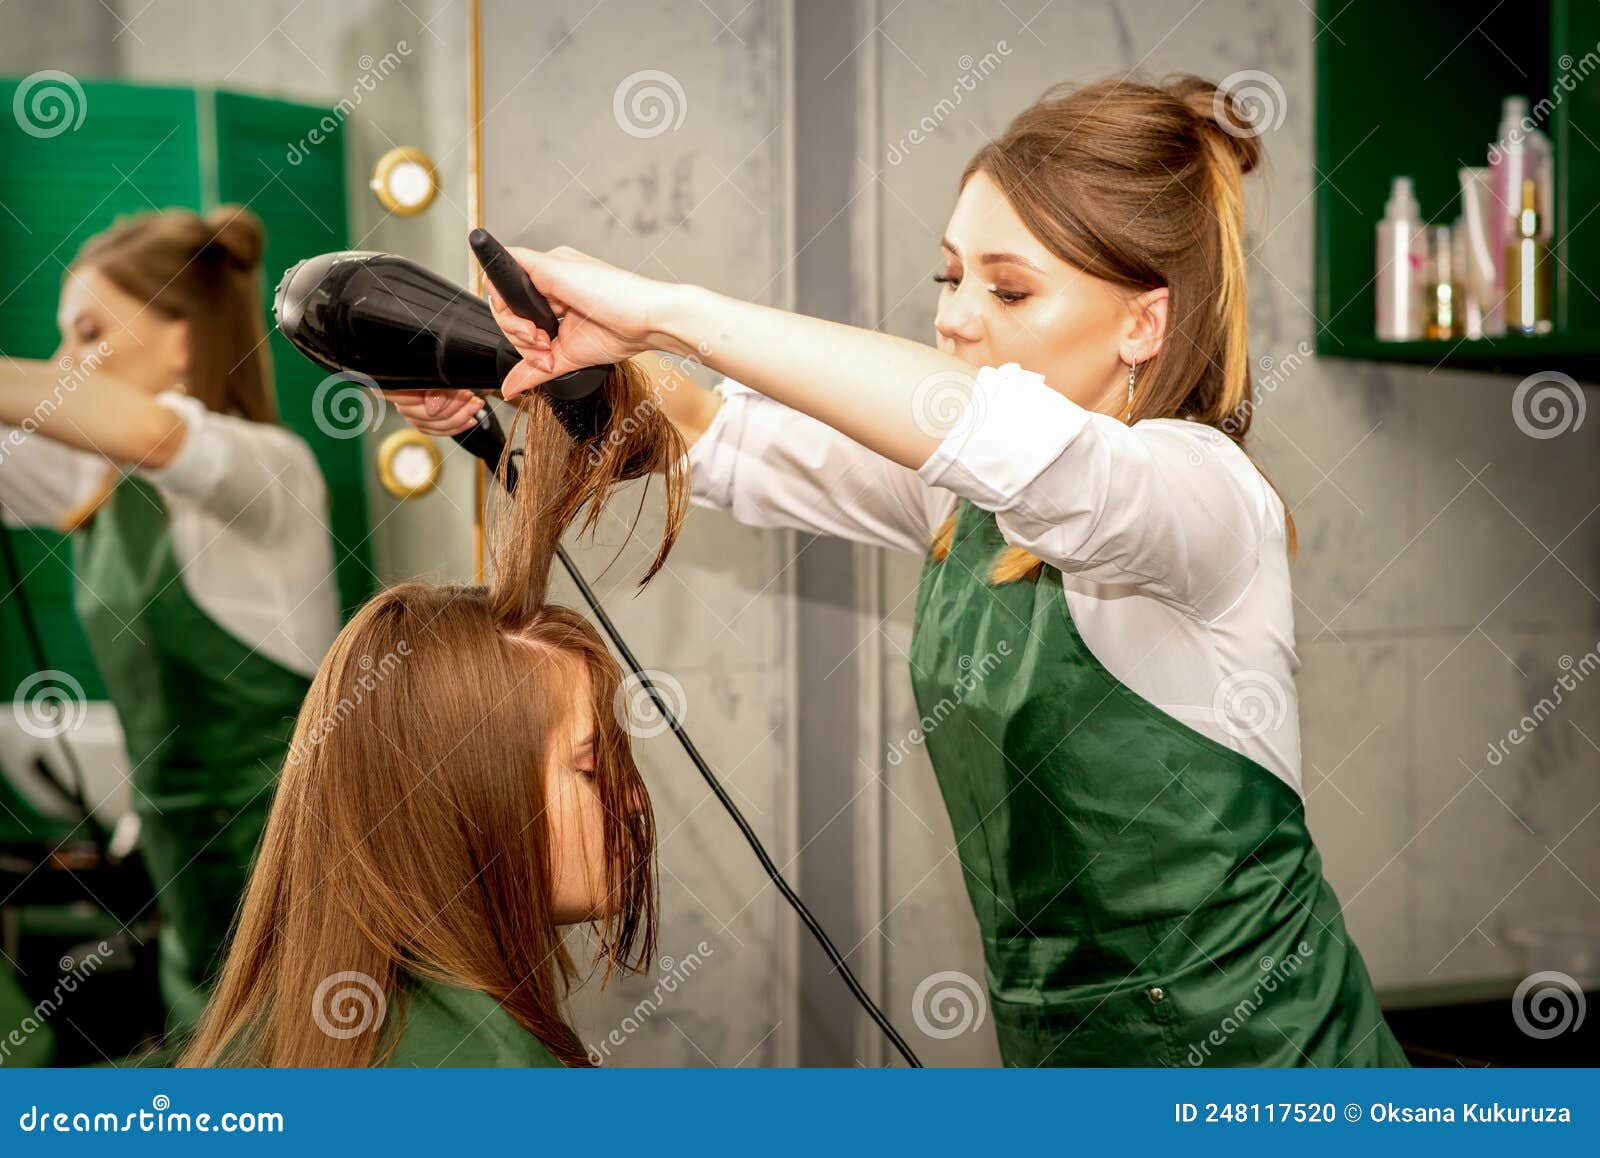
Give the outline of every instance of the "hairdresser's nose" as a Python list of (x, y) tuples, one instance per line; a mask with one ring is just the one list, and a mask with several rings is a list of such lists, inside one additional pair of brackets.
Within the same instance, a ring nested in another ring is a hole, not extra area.
[(955, 291), (943, 294), (936, 315), (935, 326), (941, 348), (960, 356), (982, 339), (981, 320), (967, 297), (961, 292), (962, 286)]

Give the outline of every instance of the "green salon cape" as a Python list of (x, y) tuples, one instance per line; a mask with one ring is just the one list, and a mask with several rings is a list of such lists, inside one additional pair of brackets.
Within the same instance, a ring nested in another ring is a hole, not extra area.
[(1007, 1065), (1164, 1066), (1403, 1066), (1407, 1061), (1381, 1014), (1367, 970), (1349, 936), (1306, 825), (1300, 794), (1268, 769), (1166, 714), (1113, 677), (1086, 646), (1068, 609), (1059, 572), (1046, 566), (1039, 581), (992, 586), (985, 578), (1005, 543), (992, 515), (963, 500), (947, 561), (928, 560), (921, 580), (910, 656), (914, 693), (927, 727), (927, 748), (954, 826), (965, 883), (981, 929), (989, 994), (1002, 1057)]
[(195, 604), (185, 587), (171, 542), (166, 506), (151, 485), (128, 475), (75, 538), (78, 613), (126, 739), (134, 808), (141, 820), (141, 845), (160, 913), (159, 973), (170, 1029), (190, 1028), (203, 1010), (269, 809), (272, 793), (309, 679), (277, 664), (228, 633)]
[(398, 1022), (391, 1030), (400, 1036), (384, 1065), (391, 1067), (561, 1067), (561, 1063), (538, 1038), (528, 1032), (487, 993), (408, 976), (403, 985), (403, 1010), (389, 1012)]

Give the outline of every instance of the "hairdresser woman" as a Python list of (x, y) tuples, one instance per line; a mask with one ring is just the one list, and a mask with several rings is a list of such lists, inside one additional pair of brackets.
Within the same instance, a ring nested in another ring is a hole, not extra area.
[(64, 279), (59, 309), (61, 343), (55, 362), (12, 362), (0, 372), (0, 421), (16, 429), (0, 428), (0, 497), (9, 521), (60, 529), (74, 540), (77, 611), (126, 738), (134, 806), (161, 920), (159, 973), (170, 1026), (188, 1026), (197, 1017), (243, 888), (296, 712), (339, 623), (323, 480), (307, 444), (277, 423), (259, 292), (263, 228), (249, 211), (229, 207), (204, 216), (180, 209), (134, 217), (87, 241)]
[[(936, 340), (933, 347), (635, 276), (569, 250), (517, 255), (566, 320), (555, 344), (497, 306), (497, 317), (525, 358), (505, 384), (510, 396), (581, 364), (654, 351), (697, 357), (729, 378), (719, 398), (682, 383), (659, 398), (689, 439), (697, 498), (751, 525), (792, 527), (925, 554), (910, 662), (929, 755), (951, 816), (967, 887), (981, 930), (1001, 1054), (1008, 1065), (1404, 1065), (1307, 830), (1300, 785), (1287, 509), (1243, 449), (1250, 418), (1241, 178), (1260, 158), (1236, 108), (1208, 82), (1183, 77), (1161, 87), (1116, 80), (1044, 94), (968, 164), (939, 252)], [(458, 429), (466, 405), (449, 396), (409, 409), (430, 430)]]

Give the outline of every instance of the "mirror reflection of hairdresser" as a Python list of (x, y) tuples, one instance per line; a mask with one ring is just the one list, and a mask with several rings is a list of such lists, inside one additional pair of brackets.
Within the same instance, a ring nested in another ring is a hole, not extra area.
[(0, 464), (0, 501), (10, 522), (61, 529), (73, 537), (77, 611), (126, 739), (134, 808), (141, 820), (141, 846), (157, 892), (161, 986), (170, 1027), (189, 1026), (198, 1015), (242, 892), (295, 717), (319, 662), (339, 627), (324, 479), (307, 444), (277, 423), (259, 289), (264, 235), (259, 220), (242, 208), (223, 207), (203, 217), (184, 209), (150, 213), (122, 221), (85, 243), (64, 280), (59, 311), (61, 362), (12, 361), (0, 373), (0, 423), (7, 450)]
[[(1235, 99), (1197, 77), (1156, 85), (1114, 80), (1046, 93), (968, 163), (940, 250), (934, 346), (827, 322), (629, 273), (573, 251), (513, 251), (565, 321), (554, 343), (492, 301), (501, 325), (525, 357), (504, 384), (510, 397), (579, 365), (658, 351), (701, 360), (730, 379), (717, 396), (657, 370), (660, 403), (691, 443), (694, 498), (752, 525), (791, 527), (914, 552), (925, 558), (909, 655), (912, 685), (981, 934), (1000, 1051), (1007, 1065), (1405, 1065), (1307, 830), (1301, 785), (1288, 510), (1243, 448), (1251, 415), (1242, 180), (1261, 152)], [(422, 429), (451, 434), (478, 403), (444, 392), (400, 404)]]

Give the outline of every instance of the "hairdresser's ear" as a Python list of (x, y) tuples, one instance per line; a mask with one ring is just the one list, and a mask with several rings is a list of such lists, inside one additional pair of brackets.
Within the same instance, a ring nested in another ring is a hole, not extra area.
[(170, 380), (175, 384), (186, 384), (190, 363), (189, 325), (188, 319), (173, 319), (165, 324), (161, 337), (160, 356)]
[(1120, 352), (1123, 362), (1144, 364), (1159, 353), (1167, 332), (1170, 291), (1166, 286), (1137, 294), (1129, 300), (1129, 321)]

